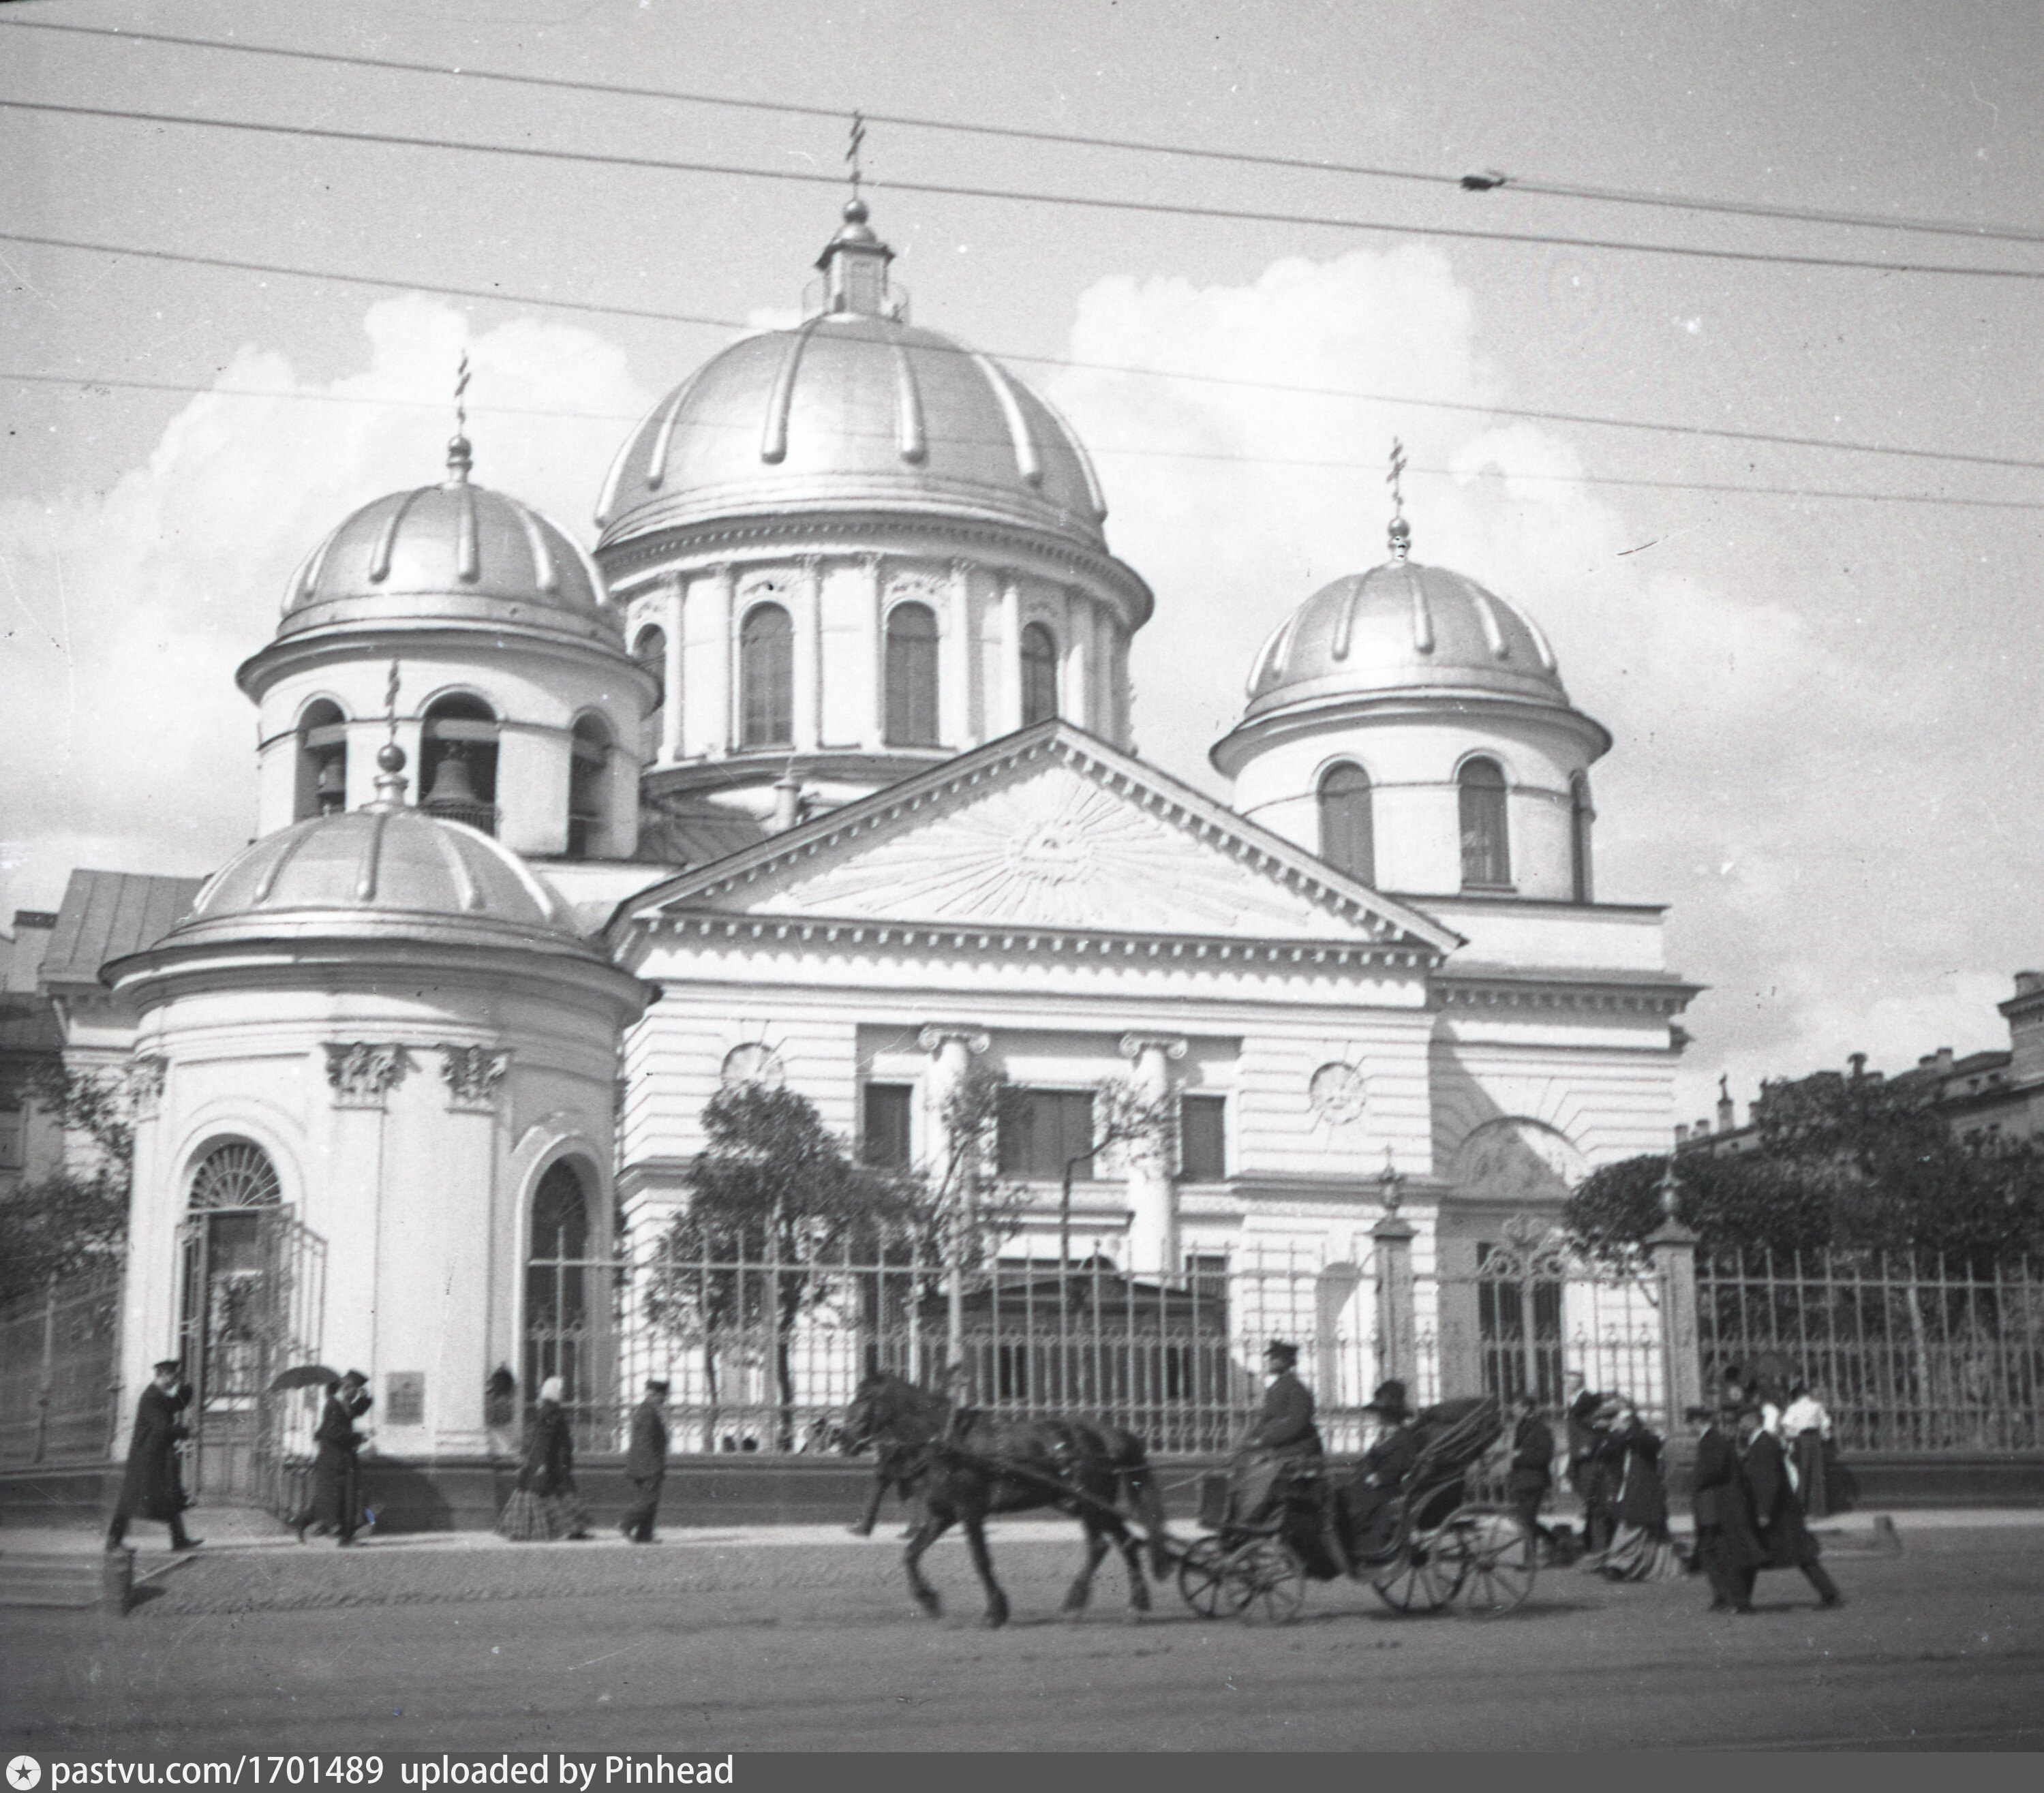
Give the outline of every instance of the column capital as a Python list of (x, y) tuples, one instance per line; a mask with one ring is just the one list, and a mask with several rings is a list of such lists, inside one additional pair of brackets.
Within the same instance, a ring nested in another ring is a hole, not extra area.
[(925, 1025), (918, 1034), (917, 1045), (923, 1052), (934, 1055), (954, 1040), (962, 1044), (969, 1054), (976, 1056), (986, 1053), (990, 1047), (990, 1036), (986, 1031), (963, 1024), (938, 1023)]
[(1185, 1058), (1189, 1048), (1189, 1042), (1183, 1037), (1162, 1035), (1131, 1032), (1122, 1036), (1119, 1046), (1120, 1055), (1132, 1061), (1138, 1059), (1147, 1051), (1156, 1050), (1174, 1062)]
[(798, 556), (796, 563), (805, 578), (813, 580), (825, 557), (820, 554), (812, 553)]

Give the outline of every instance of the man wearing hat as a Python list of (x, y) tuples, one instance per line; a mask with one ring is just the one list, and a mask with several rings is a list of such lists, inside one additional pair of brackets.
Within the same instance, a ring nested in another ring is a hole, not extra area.
[(1296, 1373), (1297, 1347), (1283, 1340), (1272, 1339), (1263, 1358), (1267, 1385), (1258, 1422), (1238, 1450), (1234, 1510), (1237, 1522), (1254, 1525), (1266, 1517), (1276, 1502), (1279, 1485), (1294, 1463), (1321, 1457), (1323, 1444), (1314, 1421), (1315, 1407), (1312, 1394)]
[(111, 1550), (121, 1549), (129, 1520), (139, 1517), (167, 1523), (172, 1550), (187, 1551), (202, 1541), (191, 1538), (184, 1531), (181, 1515), (187, 1503), (181, 1480), (176, 1446), (189, 1433), (180, 1415), (190, 1399), (190, 1390), (182, 1383), (179, 1361), (168, 1358), (156, 1363), (152, 1380), (140, 1396), (123, 1481), (110, 1525), (106, 1548)]
[(1423, 1446), (1403, 1380), (1391, 1378), (1379, 1384), (1372, 1399), (1361, 1411), (1375, 1415), (1385, 1427), (1382, 1434), (1361, 1459), (1341, 1499), (1349, 1521), (1353, 1555), (1368, 1557), (1382, 1545), (1381, 1532), (1387, 1511), (1404, 1480), (1417, 1465)]
[(647, 1381), (644, 1399), (633, 1412), (626, 1469), (635, 1492), (619, 1530), (629, 1542), (640, 1545), (656, 1542), (654, 1530), (668, 1452), (669, 1438), (663, 1409), (670, 1387), (667, 1380), (655, 1379)]
[(1739, 1404), (1729, 1399), (1717, 1407), (1695, 1407), (1686, 1411), (1685, 1419), (1705, 1422), (1696, 1442), (1692, 1499), (1697, 1563), (1709, 1578), (1713, 1591), (1712, 1611), (1750, 1611), (1752, 1588), (1762, 1553), (1754, 1532), (1747, 1490), (1742, 1472), (1735, 1430)]
[(1799, 1568), (1815, 1591), (1823, 1608), (1834, 1608), (1843, 1604), (1843, 1596), (1820, 1563), (1818, 1542), (1807, 1528), (1800, 1503), (1789, 1476), (1785, 1450), (1763, 1407), (1748, 1407), (1739, 1417), (1743, 1449), (1741, 1467), (1759, 1551), (1758, 1569)]
[(364, 1439), (353, 1422), (374, 1403), (367, 1390), (367, 1376), (352, 1369), (328, 1390), (314, 1438), (316, 1447), (309, 1506), (292, 1522), (302, 1543), (309, 1530), (334, 1534), (339, 1546), (349, 1546), (360, 1523), (358, 1492), (358, 1451)]

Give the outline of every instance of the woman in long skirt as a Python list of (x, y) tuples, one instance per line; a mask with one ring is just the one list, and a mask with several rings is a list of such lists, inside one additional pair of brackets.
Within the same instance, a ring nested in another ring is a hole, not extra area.
[(1607, 1549), (1583, 1561), (1582, 1566), (1613, 1580), (1642, 1581), (1673, 1579), (1685, 1572), (1669, 1530), (1666, 1488), (1658, 1465), (1663, 1440), (1643, 1424), (1631, 1405), (1621, 1403), (1608, 1416), (1611, 1444), (1620, 1455), (1618, 1488), (1613, 1503), (1616, 1530)]
[(589, 1538), (590, 1518), (577, 1492), (573, 1476), (573, 1441), (568, 1418), (563, 1409), (564, 1383), (555, 1376), (542, 1383), (539, 1404), (533, 1415), (516, 1489), (499, 1518), (498, 1531), (516, 1542)]
[(1793, 1470), (1796, 1487), (1805, 1516), (1814, 1518), (1828, 1517), (1835, 1506), (1829, 1484), (1829, 1443), (1832, 1424), (1827, 1411), (1804, 1383), (1797, 1382), (1791, 1389), (1789, 1403), (1781, 1417), (1781, 1430)]

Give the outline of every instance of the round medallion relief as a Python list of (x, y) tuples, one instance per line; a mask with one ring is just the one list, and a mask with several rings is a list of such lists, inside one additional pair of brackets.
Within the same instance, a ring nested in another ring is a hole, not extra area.
[(782, 1087), (786, 1077), (780, 1054), (762, 1042), (751, 1042), (735, 1047), (724, 1057), (720, 1080), (726, 1088), (755, 1084), (774, 1090)]
[(1308, 1081), (1308, 1100), (1318, 1118), (1331, 1124), (1344, 1124), (1360, 1119), (1364, 1112), (1364, 1079), (1358, 1068), (1349, 1064), (1333, 1061), (1318, 1068)]

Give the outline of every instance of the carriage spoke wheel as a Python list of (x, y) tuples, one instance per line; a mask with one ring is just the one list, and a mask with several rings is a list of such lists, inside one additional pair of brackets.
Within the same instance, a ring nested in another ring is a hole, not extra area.
[(1454, 1597), (1472, 1616), (1496, 1617), (1517, 1609), (1530, 1595), (1537, 1569), (1537, 1541), (1516, 1515), (1467, 1509), (1450, 1518), (1448, 1530), (1459, 1570)]
[(1193, 1543), (1180, 1559), (1177, 1580), (1182, 1599), (1194, 1612), (1204, 1618), (1231, 1616), (1238, 1612), (1246, 1595), (1228, 1577), (1226, 1568), (1228, 1553), (1216, 1537), (1205, 1537)]
[(1273, 1538), (1253, 1539), (1229, 1554), (1224, 1568), (1234, 1607), (1245, 1619), (1281, 1625), (1295, 1618), (1302, 1607), (1305, 1590), (1305, 1574), (1301, 1561), (1281, 1539)]
[(1377, 1572), (1371, 1584), (1376, 1592), (1391, 1608), (1406, 1612), (1439, 1611), (1455, 1593), (1458, 1565), (1443, 1553), (1444, 1538), (1441, 1533), (1427, 1533), (1411, 1538), (1396, 1560)]

